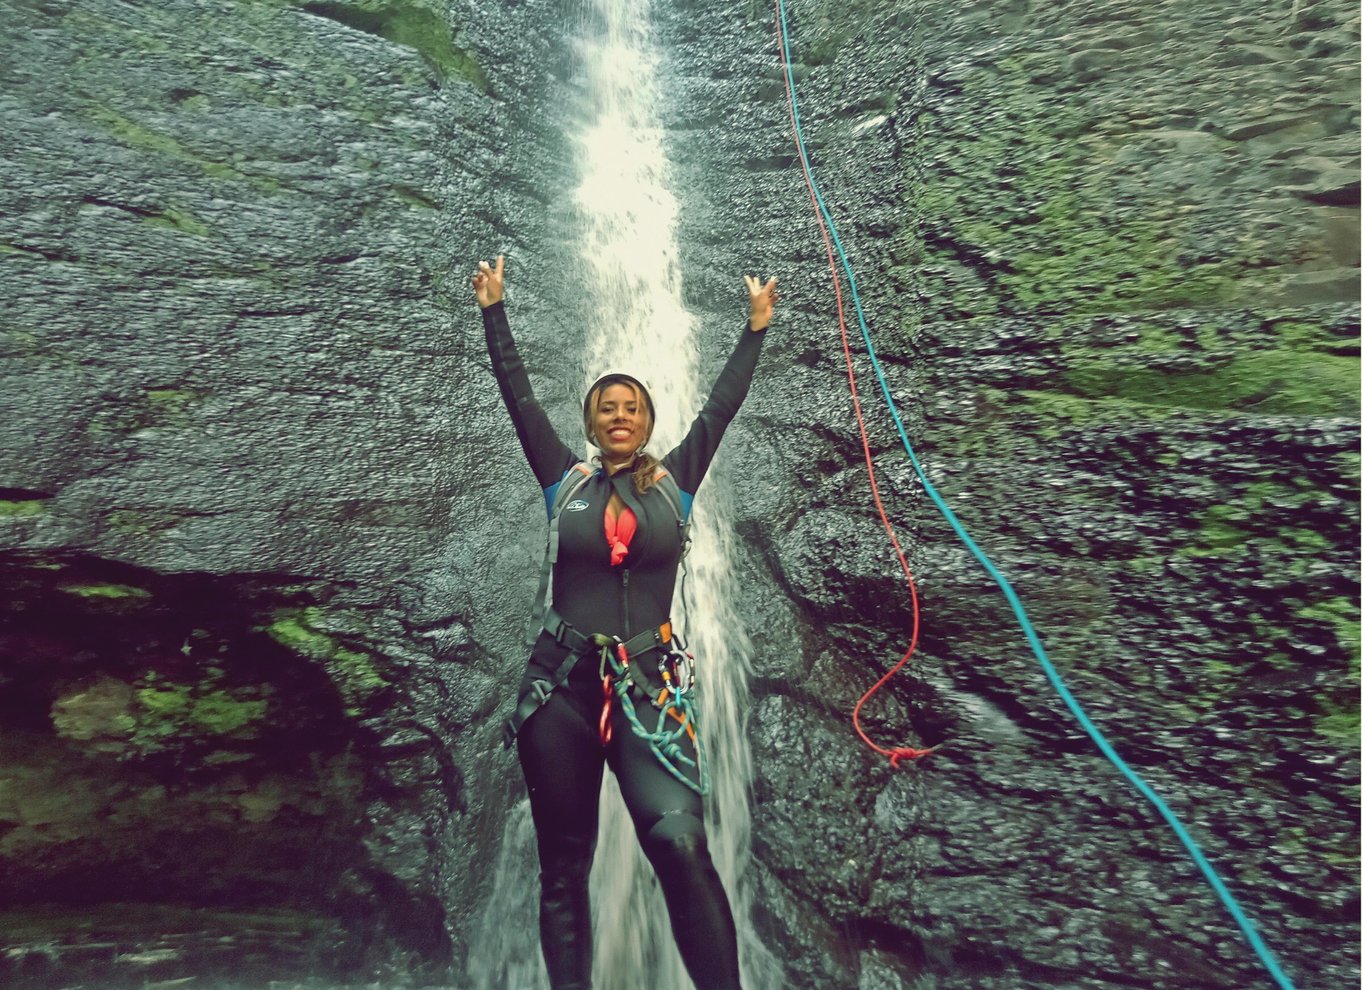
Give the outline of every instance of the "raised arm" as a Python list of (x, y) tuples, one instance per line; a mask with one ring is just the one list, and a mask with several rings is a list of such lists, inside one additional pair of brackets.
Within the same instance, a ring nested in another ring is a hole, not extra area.
[(495, 270), (485, 261), (479, 263), (479, 271), (471, 279), (482, 314), (491, 364), (502, 397), (530, 466), (540, 486), (546, 489), (558, 483), (564, 474), (578, 459), (558, 436), (534, 396), (529, 379), (511, 333), (504, 306), (504, 258), (498, 255)]
[(750, 308), (749, 320), (735, 348), (717, 379), (708, 397), (682, 442), (662, 460), (684, 493), (694, 495), (704, 477), (726, 429), (746, 397), (760, 352), (762, 342), (778, 297), (775, 278), (763, 284), (757, 278), (745, 276), (749, 294)]

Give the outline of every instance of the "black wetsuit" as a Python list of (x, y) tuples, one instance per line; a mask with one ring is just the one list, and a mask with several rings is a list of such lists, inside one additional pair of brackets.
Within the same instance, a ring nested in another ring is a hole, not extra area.
[[(736, 938), (731, 911), (706, 846), (700, 796), (670, 775), (613, 705), (611, 742), (603, 748), (597, 728), (604, 700), (598, 665), (590, 657), (575, 665), (567, 682), (521, 726), (517, 739), (519, 756), (528, 786), (541, 866), (541, 941), (553, 990), (587, 990), (592, 958), (588, 876), (596, 842), (599, 789), (606, 762), (615, 774), (642, 846), (658, 874), (682, 957), (698, 990), (737, 990), (739, 983)], [(602, 471), (594, 472), (559, 516), (559, 552), (553, 575), (553, 607), (576, 631), (628, 637), (668, 621), (682, 548), (675, 512), (660, 491), (640, 496), (630, 484), (614, 484)], [(558, 437), (534, 396), (500, 302), (482, 310), (494, 373), (529, 462), (551, 508), (556, 488), (581, 459)], [(746, 395), (765, 334), (746, 329), (686, 437), (661, 461), (679, 485), (686, 514), (726, 428)], [(624, 564), (612, 567), (603, 518), (613, 490), (619, 493), (638, 519)], [(522, 690), (535, 678), (549, 680), (568, 650), (543, 633), (532, 650)], [(645, 704), (637, 709), (651, 731), (658, 714)], [(638, 985), (647, 985), (651, 974), (638, 974)]]

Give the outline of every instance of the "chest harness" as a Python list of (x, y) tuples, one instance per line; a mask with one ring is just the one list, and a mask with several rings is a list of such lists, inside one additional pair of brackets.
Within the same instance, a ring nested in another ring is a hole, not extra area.
[[(710, 786), (708, 767), (701, 754), (695, 688), (694, 659), (674, 634), (669, 621), (627, 639), (599, 633), (582, 634), (553, 610), (549, 590), (559, 548), (559, 523), (563, 510), (595, 472), (587, 463), (578, 462), (557, 487), (550, 510), (548, 540), (532, 615), (542, 617), (541, 629), (568, 651), (549, 678), (534, 678), (503, 727), (503, 745), (509, 749), (522, 725), (567, 681), (571, 672), (584, 657), (597, 656), (604, 697), (600, 725), (601, 744), (609, 744), (612, 735), (611, 710), (615, 701), (634, 734), (644, 740), (663, 767), (697, 793), (707, 794)], [(689, 520), (683, 515), (680, 488), (670, 474), (659, 467), (652, 487), (666, 500), (676, 519), (683, 557), (689, 549)], [(646, 729), (638, 710), (643, 701), (657, 712), (655, 730)], [(653, 677), (645, 670), (644, 657), (656, 657)], [(682, 744), (684, 737), (692, 741), (694, 758), (687, 754)], [(700, 780), (692, 780), (686, 771), (693, 769)]]

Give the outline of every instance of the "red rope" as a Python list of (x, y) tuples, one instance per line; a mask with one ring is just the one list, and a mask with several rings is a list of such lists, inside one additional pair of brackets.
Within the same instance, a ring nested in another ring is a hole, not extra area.
[(880, 495), (864, 417), (861, 408), (852, 358), (839, 275), (831, 239), (818, 204), (812, 181), (810, 164), (798, 135), (789, 78), (789, 54), (776, 21), (776, 40), (785, 70), (782, 74), (785, 86), (790, 119), (806, 185), (824, 243), (836, 298), (839, 328), (853, 406), (857, 422), (872, 495), (875, 506), (907, 580), (912, 608), (912, 632), (909, 646), (897, 663), (861, 696), (852, 713), (853, 726), (860, 739), (874, 751), (888, 758), (892, 767), (898, 768), (902, 760), (915, 760), (930, 754), (935, 750), (909, 747), (884, 748), (870, 739), (860, 723), (861, 710), (868, 700), (886, 683), (905, 666), (916, 650), (920, 627), (920, 610), (915, 580), (884, 506)]

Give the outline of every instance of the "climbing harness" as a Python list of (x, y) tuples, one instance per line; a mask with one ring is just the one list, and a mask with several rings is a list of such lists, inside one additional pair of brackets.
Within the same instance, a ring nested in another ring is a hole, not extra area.
[[(509, 749), (524, 722), (547, 702), (552, 693), (566, 682), (571, 672), (582, 658), (599, 650), (600, 646), (596, 636), (582, 634), (550, 608), (542, 628), (560, 645), (569, 650), (549, 679), (534, 678), (528, 690), (523, 693), (503, 727), (503, 745)], [(649, 629), (619, 644), (631, 656), (664, 646), (672, 639), (670, 622), (655, 629)]]
[[(549, 698), (582, 659), (593, 654), (598, 657), (604, 696), (599, 729), (603, 747), (612, 739), (611, 709), (616, 702), (632, 731), (649, 745), (650, 750), (668, 772), (701, 795), (709, 793), (710, 783), (707, 762), (703, 759), (699, 734), (699, 714), (696, 696), (694, 657), (683, 646), (667, 623), (626, 640), (603, 634), (583, 635), (550, 609), (544, 629), (569, 652), (549, 679), (534, 679), (503, 726), (503, 745), (510, 749), (521, 727)], [(647, 730), (639, 714), (637, 701), (646, 701), (658, 714), (655, 730)], [(648, 657), (655, 657), (656, 683), (647, 674), (643, 665)], [(689, 737), (695, 756), (687, 756), (682, 744)], [(699, 780), (692, 780), (685, 770), (695, 770)]]
[[(778, 35), (793, 134), (811, 198), (815, 206), (825, 239), (834, 249), (846, 277), (863, 341), (900, 441), (925, 492), (959, 538), (1003, 592), (1036, 659), (1058, 695), (1096, 746), (1120, 773), (1152, 805), (1171, 828), (1247, 940), (1251, 948), (1281, 990), (1296, 990), (1293, 982), (1282, 969), (1248, 917), (1183, 824), (1151, 787), (1119, 756), (1068, 689), (1050, 659), (1012, 586), (973, 539), (929, 480), (910, 443), (870, 337), (853, 270), (830, 213), (812, 173), (800, 120), (789, 51), (789, 31), (784, 0), (776, 0)], [(844, 343), (847, 335), (836, 268), (833, 264), (834, 285), (838, 288), (838, 307)], [(873, 691), (907, 661), (908, 655), (874, 686)], [(916, 601), (914, 597), (914, 640), (916, 636)]]

